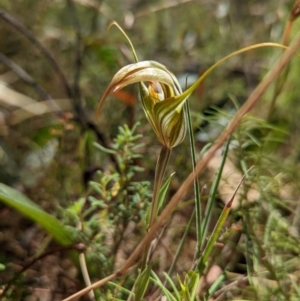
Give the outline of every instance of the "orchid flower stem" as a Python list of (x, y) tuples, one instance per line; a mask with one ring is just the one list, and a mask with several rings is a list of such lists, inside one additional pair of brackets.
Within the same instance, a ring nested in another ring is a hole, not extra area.
[[(163, 179), (166, 168), (171, 154), (171, 148), (165, 147), (167, 146), (162, 146), (162, 148), (159, 157), (157, 161), (155, 172), (155, 177), (154, 181), (153, 194), (151, 208), (150, 218), (148, 227), (148, 231), (149, 231), (156, 220), (159, 200), (159, 196), (160, 190), (162, 186)], [(147, 244), (145, 248), (142, 264), (142, 271), (145, 268), (150, 244)]]
[(150, 217), (149, 228), (152, 228), (151, 227), (155, 221), (157, 216), (157, 212), (159, 197), (159, 193), (162, 186), (163, 178), (171, 153), (171, 149), (164, 146), (163, 146), (160, 153), (156, 166), (154, 184), (152, 202), (151, 214)]
[(195, 172), (196, 161), (195, 146), (195, 141), (193, 132), (192, 123), (189, 105), (189, 104), (188, 100), (185, 104), (185, 109), (187, 113), (188, 127), (190, 143), (191, 151), (191, 155), (193, 172), (195, 173), (194, 182), (195, 203), (196, 213), (196, 222), (197, 244), (197, 253), (201, 251), (200, 250), (202, 239), (202, 225), (201, 227), (202, 221), (201, 199), (198, 178)]

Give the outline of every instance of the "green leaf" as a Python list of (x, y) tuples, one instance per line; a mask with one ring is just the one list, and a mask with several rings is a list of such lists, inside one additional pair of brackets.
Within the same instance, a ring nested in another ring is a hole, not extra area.
[(209, 300), (209, 296), (210, 297), (215, 293), (219, 286), (221, 286), (221, 285), (226, 278), (227, 274), (226, 270), (225, 272), (224, 270), (223, 273), (218, 277), (207, 291), (205, 295), (205, 300)]
[(202, 275), (214, 246), (215, 242), (216, 242), (220, 235), (220, 233), (229, 213), (234, 199), (238, 190), (242, 183), (245, 177), (245, 175), (244, 175), (235, 190), (233, 194), (223, 209), (209, 239), (200, 259), (198, 266), (198, 270), (200, 275)]
[(176, 100), (178, 98), (184, 99), (185, 97), (189, 97), (196, 88), (203, 82), (205, 78), (209, 75), (220, 65), (229, 59), (235, 56), (251, 50), (263, 47), (275, 47), (285, 49), (286, 49), (290, 48), (286, 46), (281, 44), (268, 42), (266, 43), (262, 43), (251, 45), (233, 52), (228, 55), (224, 57), (218, 61), (204, 72), (190, 87), (181, 94), (175, 96)]
[(166, 280), (170, 285), (172, 288), (177, 300), (181, 300), (180, 293), (176, 287), (175, 283), (174, 282), (170, 276), (166, 273), (164, 271), (164, 275), (166, 279)]
[(204, 218), (203, 222), (202, 229), (203, 232), (201, 237), (202, 237), (201, 247), (203, 247), (205, 242), (205, 239), (207, 234), (209, 223), (211, 219), (213, 206), (216, 198), (218, 188), (221, 178), (228, 152), (230, 143), (230, 138), (229, 138), (224, 148), (222, 159), (219, 169), (214, 179), (209, 195), (208, 203), (204, 214)]
[(0, 201), (13, 208), (40, 225), (42, 227), (50, 234), (52, 235), (55, 240), (63, 246), (70, 245), (73, 243), (70, 232), (67, 229), (63, 224), (53, 216), (45, 212), (37, 205), (24, 195), (18, 191), (10, 187), (0, 183)]
[(162, 206), (165, 199), (166, 194), (170, 184), (172, 178), (175, 173), (174, 171), (169, 177), (163, 186), (160, 190), (159, 195), (158, 207), (157, 210), (157, 215)]
[(168, 301), (180, 301), (182, 300), (178, 299), (174, 296), (172, 294), (165, 285), (161, 282), (160, 278), (156, 275), (154, 271), (152, 271), (152, 277), (150, 277), (150, 280), (158, 286), (161, 290), (163, 294), (164, 294)]
[[(160, 190), (158, 200), (158, 205), (156, 215), (157, 215), (162, 206), (165, 199), (166, 194), (170, 184), (172, 178), (175, 173), (175, 172), (171, 174), (163, 186)], [(148, 225), (150, 221), (151, 207), (151, 205), (148, 209), (147, 214), (147, 216), (146, 219)]]
[(135, 287), (134, 291), (135, 295), (135, 301), (141, 301), (148, 287), (149, 282), (150, 278), (151, 270), (151, 265), (148, 265), (138, 276), (138, 277), (135, 283)]
[(199, 279), (199, 274), (198, 274), (192, 270), (189, 270), (186, 274), (184, 279), (184, 283), (182, 283), (178, 275), (177, 276), (179, 283), (181, 287), (180, 295), (182, 301), (190, 301), (195, 300), (196, 290), (198, 285)]
[[(126, 294), (130, 296), (134, 297), (134, 293), (121, 285), (120, 285), (117, 283), (111, 282), (107, 282), (115, 288), (117, 288), (118, 291)], [(120, 300), (118, 299), (113, 299), (116, 300)]]
[(105, 153), (109, 154), (113, 154), (113, 155), (117, 153), (115, 152), (117, 151), (109, 149), (104, 147), (98, 143), (94, 142), (93, 144), (95, 148), (96, 148)]

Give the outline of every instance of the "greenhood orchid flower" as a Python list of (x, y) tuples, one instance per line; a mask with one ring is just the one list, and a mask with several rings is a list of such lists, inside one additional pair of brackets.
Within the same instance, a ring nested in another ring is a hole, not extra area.
[(133, 46), (129, 38), (120, 26), (114, 21), (110, 26), (114, 25), (118, 27), (130, 44), (136, 63), (128, 65), (120, 69), (114, 76), (106, 90), (98, 106), (96, 117), (97, 117), (104, 102), (110, 93), (116, 92), (121, 89), (130, 84), (139, 83), (140, 89), (140, 94), (144, 111), (158, 139), (166, 149), (171, 149), (181, 143), (185, 137), (188, 125), (186, 109), (184, 105), (187, 99), (202, 81), (217, 67), (228, 59), (238, 54), (245, 52), (249, 50), (267, 46), (283, 48), (287, 48), (286, 46), (274, 43), (264, 43), (248, 46), (232, 53), (226, 56), (213, 65), (203, 73), (193, 85), (189, 87), (186, 91), (182, 92), (180, 85), (173, 73), (168, 70), (165, 66), (155, 61), (143, 61), (139, 62)]
[(188, 96), (183, 94), (180, 86), (175, 76), (163, 65), (154, 61), (143, 61), (128, 65), (120, 69), (114, 76), (100, 101), (97, 111), (97, 117), (105, 100), (109, 94), (117, 91), (130, 84), (139, 83), (142, 103), (144, 111), (159, 141), (166, 147), (170, 149), (182, 142), (186, 135), (187, 123), (187, 119), (184, 104)]

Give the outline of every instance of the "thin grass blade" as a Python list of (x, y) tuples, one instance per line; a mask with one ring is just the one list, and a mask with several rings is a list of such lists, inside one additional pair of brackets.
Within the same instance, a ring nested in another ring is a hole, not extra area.
[(244, 180), (245, 176), (246, 175), (244, 175), (230, 199), (227, 203), (222, 212), (209, 239), (201, 257), (199, 262), (198, 269), (200, 275), (202, 274), (206, 266), (206, 264), (213, 249), (215, 243), (219, 237), (223, 226), (227, 218), (231, 208), (232, 204), (237, 192)]
[(209, 223), (211, 219), (213, 206), (217, 192), (217, 191), (225, 163), (229, 148), (230, 140), (229, 138), (224, 148), (222, 160), (217, 174), (214, 179), (210, 192), (207, 206), (205, 212), (203, 222), (202, 231), (203, 231), (202, 235), (201, 248), (205, 247), (204, 246), (205, 240), (207, 234)]

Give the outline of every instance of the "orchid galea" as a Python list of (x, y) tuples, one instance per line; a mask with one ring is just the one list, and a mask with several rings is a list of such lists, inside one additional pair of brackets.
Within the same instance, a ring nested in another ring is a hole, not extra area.
[(144, 111), (146, 116), (150, 123), (159, 141), (166, 147), (171, 149), (183, 141), (186, 133), (187, 125), (186, 113), (184, 108), (184, 104), (188, 96), (182, 94), (181, 88), (174, 74), (168, 70), (165, 66), (155, 61), (141, 61), (126, 66), (122, 68), (114, 75), (99, 104), (97, 112), (99, 113), (101, 107), (104, 101), (111, 92), (115, 92), (130, 84), (139, 83), (140, 89), (140, 94)]

